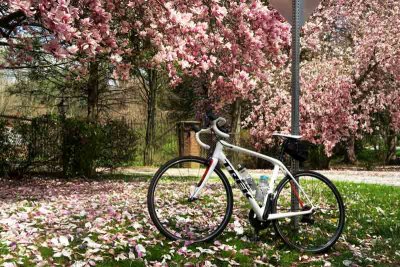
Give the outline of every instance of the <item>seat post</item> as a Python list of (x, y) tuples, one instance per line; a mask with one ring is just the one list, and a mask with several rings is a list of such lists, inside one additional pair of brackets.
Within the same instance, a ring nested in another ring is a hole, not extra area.
[(284, 151), (286, 145), (288, 141), (288, 140), (286, 137), (282, 144), (280, 153), (279, 158), (279, 160), (282, 162), (283, 161)]

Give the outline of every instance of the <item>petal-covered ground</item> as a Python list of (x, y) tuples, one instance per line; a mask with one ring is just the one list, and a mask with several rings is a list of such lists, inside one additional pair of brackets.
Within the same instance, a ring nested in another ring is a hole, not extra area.
[(208, 266), (235, 265), (328, 266), (376, 266), (399, 266), (400, 262), (400, 188), (382, 186), (341, 183), (337, 184), (345, 200), (348, 218), (345, 232), (339, 242), (329, 253), (321, 255), (303, 254), (288, 248), (274, 234), (272, 227), (265, 231), (258, 242), (249, 241), (252, 231), (247, 221), (248, 207), (237, 189), (234, 190), (235, 206), (232, 221), (224, 232), (215, 242), (210, 244), (190, 245), (170, 241), (161, 236), (151, 222), (147, 211), (146, 196), (149, 182), (143, 179), (87, 181), (83, 180), (68, 180), (36, 178), (17, 182), (0, 178), (0, 266), (53, 266), (57, 265), (90, 266), (136, 266), (145, 265), (154, 266), (197, 265)]

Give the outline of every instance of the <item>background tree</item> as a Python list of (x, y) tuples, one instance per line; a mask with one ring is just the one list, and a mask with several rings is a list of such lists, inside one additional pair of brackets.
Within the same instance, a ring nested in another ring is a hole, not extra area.
[[(346, 144), (346, 160), (353, 163), (356, 161), (354, 147), (355, 141), (374, 131), (376, 114), (386, 114), (386, 123), (392, 130), (393, 135), (399, 132), (398, 122), (399, 80), (399, 45), (396, 41), (399, 37), (398, 24), (394, 23), (400, 18), (399, 3), (395, 1), (374, 1), (370, 2), (354, 1), (323, 1), (311, 22), (306, 24), (303, 35), (302, 63), (301, 132), (310, 141), (323, 145), (328, 156), (332, 155), (333, 149), (339, 144)], [(272, 75), (274, 79), (259, 91), (260, 99), (254, 102), (255, 107), (248, 120), (252, 128), (251, 132), (259, 147), (271, 144), (272, 140), (268, 138), (274, 130), (289, 131), (290, 92), (287, 77), (290, 65), (287, 69), (282, 71), (278, 70)]]
[[(111, 102), (121, 106), (122, 97), (112, 88), (118, 88), (121, 81), (131, 77), (141, 85), (143, 97), (147, 104), (147, 121), (146, 147), (153, 143), (157, 104), (166, 94), (160, 92), (166, 74), (172, 87), (177, 86), (186, 80), (193, 80), (191, 91), (196, 95), (195, 110), (200, 113), (205, 106), (213, 105), (215, 109), (230, 109), (235, 134), (239, 131), (242, 103), (249, 103), (253, 106), (247, 122), (257, 147), (262, 148), (271, 144), (270, 133), (276, 130), (288, 131), (290, 114), (289, 73), (289, 25), (275, 12), (256, 0), (238, 2), (226, 1), (112, 1), (93, 0), (77, 1), (30, 1), (8, 0), (0, 5), (0, 24), (1, 44), (7, 51), (6, 63), (2, 64), (3, 69), (41, 69), (50, 68), (59, 69), (61, 79), (65, 75), (56, 95), (62, 99), (79, 95), (87, 109), (87, 117), (92, 121), (97, 120), (101, 110), (110, 109)], [(389, 0), (378, 2), (342, 1), (338, 2), (325, 0), (315, 14), (313, 21), (304, 27), (302, 58), (302, 131), (307, 139), (324, 147), (326, 153), (329, 157), (339, 147), (345, 147), (347, 161), (352, 162), (356, 161), (355, 144), (363, 137), (379, 132), (385, 140), (388, 161), (394, 157), (395, 137), (399, 130), (399, 94), (397, 89), (399, 84), (399, 55), (398, 32), (399, 3)], [(120, 101), (103, 101), (101, 95), (109, 96)], [(76, 90), (67, 89), (74, 86)]]

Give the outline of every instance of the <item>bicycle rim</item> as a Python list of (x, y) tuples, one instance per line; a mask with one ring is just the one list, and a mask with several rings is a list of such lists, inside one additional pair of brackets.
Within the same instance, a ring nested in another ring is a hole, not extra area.
[[(279, 236), (290, 246), (303, 251), (319, 253), (325, 251), (335, 244), (344, 228), (345, 216), (344, 205), (341, 197), (335, 186), (326, 177), (314, 172), (302, 172), (295, 175), (298, 180), (300, 185), (316, 208), (314, 214), (280, 219), (274, 221), (274, 227)], [(296, 189), (291, 179), (287, 177), (278, 186), (274, 206), (274, 213), (280, 213), (294, 211), (302, 211), (310, 209), (307, 199), (301, 190)], [(292, 197), (301, 203), (297, 207), (293, 206), (292, 201)]]
[(193, 201), (188, 200), (195, 187), (202, 178), (209, 166), (209, 161), (205, 159), (196, 157), (182, 157), (172, 160), (161, 167), (154, 177), (149, 189), (148, 199), (149, 213), (155, 225), (162, 234), (171, 239), (176, 240), (183, 240), (193, 242), (207, 241), (213, 239), (223, 231), (229, 221), (232, 211), (233, 200), (231, 188), (228, 181), (222, 172), (216, 168), (207, 183), (202, 190), (197, 200)]

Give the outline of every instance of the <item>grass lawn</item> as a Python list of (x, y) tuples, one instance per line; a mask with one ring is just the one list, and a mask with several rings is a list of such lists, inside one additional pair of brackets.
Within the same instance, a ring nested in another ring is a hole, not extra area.
[[(185, 247), (183, 243), (169, 241), (162, 237), (151, 223), (147, 213), (146, 198), (148, 183), (147, 179), (119, 177), (113, 179), (93, 181), (75, 180), (69, 181), (39, 178), (21, 182), (0, 181), (0, 266), (41, 266), (60, 265), (87, 266), (96, 264), (96, 266), (161, 266), (163, 262), (170, 266), (181, 265), (224, 266), (235, 265), (248, 266), (259, 265), (282, 266), (400, 266), (400, 187), (345, 183), (335, 183), (342, 195), (346, 206), (347, 220), (344, 233), (333, 249), (323, 255), (303, 254), (289, 248), (276, 236), (271, 227), (262, 232), (261, 240), (257, 242), (248, 241), (252, 232), (247, 219), (249, 207), (239, 191), (234, 189), (235, 208), (232, 221), (222, 235), (213, 243), (192, 245)], [(238, 234), (237, 225), (242, 227), (244, 232)]]

